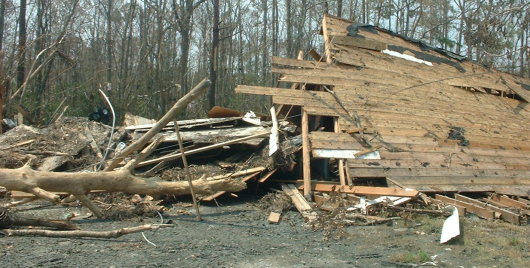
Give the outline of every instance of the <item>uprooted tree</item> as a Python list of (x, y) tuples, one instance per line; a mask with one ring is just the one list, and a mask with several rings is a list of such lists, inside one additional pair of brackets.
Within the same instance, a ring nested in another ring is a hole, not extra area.
[[(134, 167), (153, 150), (155, 146), (148, 146), (132, 160), (120, 169), (114, 170), (130, 154), (146, 145), (160, 130), (176, 117), (177, 113), (183, 109), (192, 101), (204, 93), (211, 83), (206, 79), (201, 82), (186, 95), (175, 103), (173, 107), (157, 122), (153, 128), (138, 140), (129, 146), (112, 160), (105, 171), (88, 173), (70, 172), (48, 172), (32, 170), (29, 164), (17, 169), (0, 169), (0, 185), (9, 190), (16, 190), (31, 193), (37, 197), (57, 203), (61, 197), (51, 192), (65, 192), (74, 196), (98, 217), (105, 217), (99, 208), (89, 200), (87, 194), (95, 190), (103, 190), (109, 192), (121, 192), (133, 194), (162, 195), (160, 194), (185, 195), (190, 193), (190, 185), (185, 181), (163, 181), (157, 177), (141, 177), (134, 174)], [(197, 194), (208, 194), (219, 191), (239, 191), (246, 188), (246, 184), (242, 181), (223, 178), (225, 179), (205, 179), (195, 180), (192, 187)]]

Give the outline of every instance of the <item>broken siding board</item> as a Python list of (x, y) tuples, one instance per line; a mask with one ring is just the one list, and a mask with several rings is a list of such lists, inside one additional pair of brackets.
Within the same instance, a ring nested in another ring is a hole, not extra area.
[(519, 225), (520, 223), (520, 217), (519, 215), (504, 209), (499, 208), (489, 204), (484, 203), (480, 201), (464, 196), (459, 194), (455, 194), (455, 199), (458, 200), (473, 204), (480, 207), (491, 210), (495, 212), (500, 214), (501, 218), (511, 223)]
[(407, 189), (384, 187), (380, 187), (358, 186), (346, 186), (323, 184), (316, 184), (313, 186), (313, 190), (319, 192), (335, 192), (351, 194), (362, 195), (382, 195), (387, 196), (410, 197), (415, 197), (420, 193), (413, 189)]
[(490, 210), (479, 207), (472, 204), (454, 199), (444, 196), (437, 194), (436, 193), (435, 198), (435, 199), (439, 200), (447, 204), (452, 204), (460, 206), (465, 207), (467, 212), (472, 213), (480, 217), (487, 219), (494, 219), (494, 212)]

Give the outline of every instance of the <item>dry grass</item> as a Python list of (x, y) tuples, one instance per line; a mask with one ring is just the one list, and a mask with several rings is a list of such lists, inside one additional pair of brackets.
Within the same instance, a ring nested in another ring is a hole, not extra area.
[(428, 254), (424, 251), (420, 249), (416, 251), (410, 252), (399, 253), (392, 256), (391, 255), (391, 259), (393, 262), (402, 263), (412, 263), (419, 264), (427, 262), (431, 260)]

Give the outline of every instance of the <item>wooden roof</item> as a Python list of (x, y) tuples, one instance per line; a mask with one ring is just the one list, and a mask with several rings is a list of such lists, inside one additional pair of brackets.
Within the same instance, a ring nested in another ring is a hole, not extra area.
[[(325, 45), (325, 61), (308, 61), (273, 57), (272, 71), (281, 74), (280, 81), (292, 83), (301, 89), (287, 89), (239, 86), (237, 92), (272, 96), (275, 104), (300, 106), (311, 115), (331, 116), (337, 118), (335, 133), (314, 131), (310, 133), (311, 147), (314, 157), (318, 157), (317, 149), (330, 150), (356, 150), (377, 149), (381, 159), (348, 159), (349, 174), (354, 177), (387, 177), (403, 185), (426, 191), (496, 191), (509, 194), (528, 195), (530, 188), (530, 102), (530, 80), (487, 68), (473, 62), (451, 58), (442, 52), (431, 49), (426, 50), (421, 44), (403, 38), (383, 29), (360, 27), (356, 36), (350, 36), (353, 22), (325, 15), (322, 26)], [(303, 90), (307, 85), (316, 85), (324, 91)]]

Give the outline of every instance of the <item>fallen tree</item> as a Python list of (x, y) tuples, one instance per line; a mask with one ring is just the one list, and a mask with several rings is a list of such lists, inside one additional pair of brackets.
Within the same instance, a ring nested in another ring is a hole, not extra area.
[(138, 140), (131, 144), (112, 160), (105, 170), (101, 172), (59, 172), (37, 171), (30, 168), (30, 162), (18, 169), (0, 169), (0, 185), (10, 191), (15, 190), (31, 193), (37, 197), (54, 202), (59, 202), (60, 197), (52, 192), (66, 192), (76, 197), (81, 203), (92, 211), (96, 217), (102, 218), (105, 216), (102, 212), (86, 195), (92, 191), (101, 190), (108, 192), (121, 192), (133, 194), (159, 195), (170, 194), (175, 196), (191, 194), (191, 186), (196, 194), (210, 194), (221, 191), (237, 192), (246, 188), (246, 184), (241, 181), (228, 178), (215, 178), (194, 180), (192, 185), (187, 181), (163, 181), (158, 177), (141, 177), (134, 174), (134, 169), (136, 165), (152, 152), (160, 141), (156, 141), (142, 150), (133, 160), (128, 161), (126, 165), (120, 169), (114, 170), (129, 155), (135, 151), (139, 150), (148, 142), (182, 110), (192, 101), (204, 93), (211, 83), (205, 79), (182, 98), (178, 100), (172, 108), (157, 122), (153, 128)]
[[(0, 184), (9, 190), (16, 190), (31, 193), (40, 198), (54, 202), (58, 202), (61, 197), (50, 192), (65, 192), (73, 195), (93, 212), (97, 217), (104, 217), (97, 207), (87, 198), (86, 194), (94, 190), (104, 190), (108, 192), (121, 192), (135, 194), (159, 195), (166, 194), (170, 194), (176, 196), (190, 194), (190, 187), (187, 181), (163, 181), (156, 177), (145, 178), (136, 176), (132, 174), (129, 168), (126, 168), (114, 171), (86, 173), (60, 172), (46, 172), (33, 170), (28, 165), (18, 169), (0, 169)], [(226, 191), (235, 192), (240, 191), (246, 188), (246, 183), (234, 179), (201, 179), (193, 181), (193, 187), (196, 194), (211, 194), (220, 191)]]

